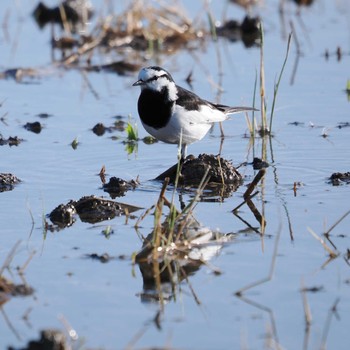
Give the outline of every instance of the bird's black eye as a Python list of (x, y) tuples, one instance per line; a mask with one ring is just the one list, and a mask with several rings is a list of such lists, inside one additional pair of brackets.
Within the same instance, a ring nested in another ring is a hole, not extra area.
[(157, 80), (160, 78), (164, 78), (162, 77), (168, 78), (167, 74), (165, 74), (158, 76), (154, 76), (150, 78), (145, 81), (147, 83)]

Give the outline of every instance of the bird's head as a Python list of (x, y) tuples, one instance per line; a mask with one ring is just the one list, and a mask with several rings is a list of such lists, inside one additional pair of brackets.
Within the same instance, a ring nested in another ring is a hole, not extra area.
[(149, 89), (154, 91), (163, 92), (165, 89), (168, 93), (168, 98), (174, 102), (177, 98), (177, 89), (174, 81), (172, 77), (169, 72), (162, 68), (157, 66), (146, 67), (141, 69), (138, 76), (138, 80), (132, 86), (140, 86), (141, 90)]

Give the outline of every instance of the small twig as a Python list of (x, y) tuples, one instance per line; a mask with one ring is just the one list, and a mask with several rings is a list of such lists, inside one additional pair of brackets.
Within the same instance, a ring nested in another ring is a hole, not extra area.
[(310, 327), (312, 321), (312, 317), (310, 307), (307, 298), (306, 290), (304, 285), (304, 281), (305, 280), (301, 279), (301, 290), (303, 302), (304, 311), (304, 315), (306, 327), (306, 329)]
[(91, 42), (85, 44), (79, 48), (77, 52), (72, 54), (66, 58), (64, 59), (62, 63), (66, 65), (69, 65), (78, 60), (81, 56), (89, 51), (90, 51), (97, 47), (102, 41), (105, 36), (105, 33), (102, 34), (104, 35), (102, 35)]
[(79, 339), (79, 336), (76, 330), (72, 327), (68, 321), (64, 316), (65, 315), (62, 314), (58, 315), (58, 317), (59, 321), (60, 320), (69, 336), (71, 340), (75, 341)]
[(248, 199), (255, 188), (261, 179), (262, 179), (266, 172), (267, 171), (263, 168), (264, 169), (260, 169), (258, 173), (254, 178), (253, 180), (248, 187), (243, 196), (244, 199)]
[[(220, 173), (222, 182), (222, 185), (225, 185), (224, 177), (223, 175), (223, 171), (220, 159), (220, 155), (217, 155), (217, 159), (219, 164)], [(221, 123), (220, 124), (221, 126)]]
[(183, 267), (180, 266), (181, 273), (182, 273), (189, 287), (197, 305), (201, 305), (201, 302), (198, 297), (194, 290), (194, 289), (191, 284), (189, 280), (186, 272)]
[(145, 211), (138, 219), (133, 227), (137, 229), (139, 226), (139, 225), (144, 219), (155, 207), (155, 205), (153, 205)]
[(21, 242), (21, 240), (18, 240), (12, 248), (8, 255), (7, 256), (1, 268), (0, 269), (0, 276), (2, 276), (4, 270), (9, 267), (9, 266), (11, 262), (14, 257), (16, 251), (18, 247)]
[(325, 233), (324, 231), (324, 235), (329, 235), (329, 234), (341, 221), (345, 219), (346, 216), (350, 214), (350, 210), (349, 210), (338, 219)]
[(307, 228), (310, 234), (321, 243), (324, 248), (329, 254), (330, 258), (332, 259), (336, 258), (339, 254), (340, 253), (336, 252), (329, 247), (328, 246), (322, 238), (315, 233), (312, 229), (308, 227), (309, 228)]
[(25, 270), (36, 253), (36, 252), (37, 251), (33, 250), (26, 261), (25, 262), (19, 269), (19, 271), (18, 269), (19, 274), (23, 275)]
[(22, 337), (21, 337), (19, 332), (16, 329), (8, 317), (4, 310), (1, 306), (0, 311), (2, 314), (5, 321), (5, 322), (10, 329), (13, 333), (17, 339), (17, 340), (22, 341)]
[(63, 27), (66, 33), (66, 35), (70, 36), (71, 35), (71, 31), (69, 23), (67, 19), (67, 17), (65, 9), (62, 3), (60, 4), (59, 5), (59, 10), (63, 25)]

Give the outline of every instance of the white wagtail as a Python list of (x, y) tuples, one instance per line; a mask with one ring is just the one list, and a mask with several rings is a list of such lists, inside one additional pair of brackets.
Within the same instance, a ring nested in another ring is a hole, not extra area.
[(186, 156), (186, 151), (187, 145), (202, 139), (207, 133), (214, 123), (226, 120), (230, 114), (232, 114), (244, 111), (254, 110), (254, 108), (248, 107), (232, 107), (213, 103), (202, 99), (194, 93), (176, 85), (171, 75), (163, 68), (156, 66), (149, 66), (151, 67), (142, 68), (138, 75), (138, 79), (132, 86), (141, 86), (141, 93), (138, 100), (138, 112), (143, 125), (147, 132), (157, 139), (166, 143), (177, 144), (181, 143), (181, 156), (183, 160)]

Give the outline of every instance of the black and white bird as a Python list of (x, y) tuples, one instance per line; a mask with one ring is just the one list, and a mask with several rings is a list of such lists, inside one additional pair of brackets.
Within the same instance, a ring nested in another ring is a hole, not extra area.
[(215, 122), (220, 122), (226, 120), (230, 114), (252, 110), (255, 108), (247, 107), (232, 107), (224, 105), (212, 103), (201, 98), (192, 92), (176, 85), (170, 73), (158, 66), (149, 66), (141, 69), (138, 76), (138, 80), (132, 86), (141, 86), (141, 93), (138, 100), (138, 112), (142, 123), (147, 132), (157, 139), (166, 143), (177, 144), (181, 144), (181, 157), (185, 159), (187, 145), (202, 139), (207, 133)]

